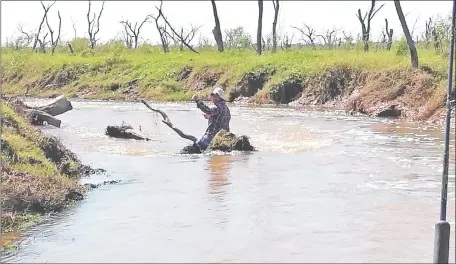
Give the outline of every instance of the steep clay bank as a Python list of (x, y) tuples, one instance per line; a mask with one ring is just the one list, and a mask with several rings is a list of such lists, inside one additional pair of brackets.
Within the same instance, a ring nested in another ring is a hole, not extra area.
[[(128, 68), (129, 63), (109, 60), (98, 65), (94, 65), (83, 63), (63, 64), (58, 67), (43, 69), (41, 75), (33, 74), (27, 70), (21, 71), (8, 69), (4, 70), (4, 93), (12, 95), (25, 95), (44, 97), (54, 97), (60, 94), (73, 98), (131, 100), (144, 99), (149, 100), (182, 101), (188, 100), (196, 91), (207, 95), (215, 85), (225, 88), (228, 101), (262, 104), (268, 103), (277, 104), (328, 106), (380, 117), (402, 117), (410, 120), (440, 122), (444, 113), (445, 100), (446, 73), (424, 66), (419, 69), (401, 66), (381, 70), (377, 69), (367, 69), (359, 65), (351, 67), (342, 63), (338, 65), (325, 67), (317, 71), (305, 71), (285, 70), (281, 67), (270, 64), (258, 66), (249, 71), (241, 71), (219, 66), (210, 66), (198, 67), (190, 65), (177, 65), (171, 70), (165, 71), (160, 75), (144, 72), (141, 67)], [(150, 71), (163, 71), (158, 68)]]
[(77, 179), (82, 176), (87, 176), (98, 171), (82, 164), (75, 154), (65, 147), (57, 138), (45, 135), (38, 129), (32, 125), (24, 113), (24, 105), (14, 99), (2, 97), (1, 102), (2, 119), (1, 150), (2, 165), (1, 178), (1, 203), (2, 211), (1, 215), (2, 229), (2, 234), (9, 231), (19, 229), (41, 219), (48, 214), (61, 211), (76, 201), (83, 199), (84, 192), (87, 188), (78, 184)]

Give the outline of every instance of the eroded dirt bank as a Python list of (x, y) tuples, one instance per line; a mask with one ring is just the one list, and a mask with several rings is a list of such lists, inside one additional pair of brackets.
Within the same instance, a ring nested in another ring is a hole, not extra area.
[(41, 219), (46, 215), (61, 211), (75, 202), (84, 198), (84, 194), (91, 186), (81, 186), (76, 179), (86, 176), (103, 171), (99, 169), (95, 170), (81, 163), (74, 153), (65, 147), (57, 138), (43, 134), (39, 129), (31, 125), (32, 120), (24, 113), (24, 105), (16, 99), (1, 97), (2, 120), (1, 127), (1, 155), (2, 160), (1, 179), (2, 234), (13, 230), (20, 229)]
[(292, 106), (312, 105), (317, 106), (327, 106), (354, 112), (382, 117), (400, 117), (416, 121), (442, 122), (446, 97), (446, 74), (424, 66), (418, 69), (400, 67), (400, 68), (374, 71), (342, 66), (324, 69), (320, 73), (308, 74), (280, 74), (274, 66), (268, 65), (240, 74), (233, 74), (227, 69), (205, 67), (197, 68), (186, 66), (168, 74), (164, 74), (161, 80), (155, 80), (154, 84), (146, 82), (147, 77), (130, 79), (125, 78), (121, 81), (99, 83), (95, 81), (90, 82), (90, 78), (97, 79), (99, 75), (107, 74), (115, 70), (108, 67), (97, 69), (94, 73), (82, 65), (67, 65), (54, 71), (48, 70), (41, 76), (28, 77), (20, 73), (5, 76), (4, 83), (8, 85), (7, 93), (46, 97), (53, 97), (62, 93), (71, 98), (134, 100), (142, 99), (157, 100), (185, 100), (197, 91), (206, 94), (216, 85), (223, 87), (227, 91), (226, 96), (229, 101), (257, 104), (288, 104)]

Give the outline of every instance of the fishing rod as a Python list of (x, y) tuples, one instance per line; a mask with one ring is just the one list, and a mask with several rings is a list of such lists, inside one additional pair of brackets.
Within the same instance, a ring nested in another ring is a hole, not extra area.
[(435, 226), (434, 254), (433, 263), (438, 264), (442, 263), (447, 264), (449, 260), (450, 227), (450, 224), (446, 221), (447, 211), (448, 176), (449, 166), (449, 147), (450, 141), (451, 119), (451, 111), (456, 98), (452, 98), (453, 91), (453, 73), (454, 59), (456, 12), (456, 0), (453, 0), (451, 35), (449, 61), (447, 94), (446, 104), (447, 110), (445, 122), (445, 135), (444, 154), (442, 178), (440, 214), (440, 221)]

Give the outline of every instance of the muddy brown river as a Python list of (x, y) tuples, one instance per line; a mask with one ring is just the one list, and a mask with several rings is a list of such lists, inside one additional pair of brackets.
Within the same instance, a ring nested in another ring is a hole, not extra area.
[[(102, 187), (91, 192), (87, 198), (73, 208), (19, 234), (19, 249), (2, 256), (2, 262), (252, 262), (389, 262), (430, 263), (433, 257), (434, 227), (439, 218), (440, 194), (443, 148), (443, 132), (438, 129), (381, 119), (348, 116), (336, 111), (299, 110), (287, 108), (232, 107), (232, 132), (250, 136), (252, 144), (260, 151), (250, 154), (178, 155), (179, 150), (188, 143), (160, 122), (160, 118), (140, 103), (73, 101), (74, 110), (61, 115), (62, 128), (45, 127), (45, 132), (57, 136), (87, 164), (107, 169), (107, 175), (95, 176), (81, 181), (94, 183), (108, 179), (121, 180), (121, 184)], [(165, 103), (152, 105), (167, 112), (173, 123), (189, 133), (199, 137), (205, 131), (206, 120), (193, 104)], [(153, 140), (147, 142), (120, 140), (103, 136), (106, 125), (120, 125), (124, 120)], [(455, 261), (455, 206), (454, 149), (452, 149), (448, 201), (448, 219), (452, 228), (450, 262)]]

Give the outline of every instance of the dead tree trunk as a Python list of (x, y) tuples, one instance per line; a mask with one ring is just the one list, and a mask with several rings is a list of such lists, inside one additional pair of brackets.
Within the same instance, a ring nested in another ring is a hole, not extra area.
[(73, 29), (74, 35), (74, 39), (78, 38), (77, 37), (77, 31), (75, 25), (76, 23), (71, 19)]
[(279, 0), (273, 0), (274, 14), (273, 26), (272, 31), (272, 51), (273, 53), (276, 52), (277, 48), (277, 24), (279, 12)]
[(384, 5), (383, 3), (378, 9), (375, 9), (375, 6), (376, 0), (372, 0), (371, 3), (371, 7), (368, 13), (366, 12), (364, 16), (361, 15), (361, 9), (358, 9), (358, 11), (357, 16), (360, 22), (362, 30), (362, 40), (364, 43), (364, 50), (366, 53), (369, 49), (369, 43), (371, 27), (371, 22), (375, 15)]
[(76, 55), (74, 53), (74, 51), (72, 47), (70, 42), (67, 42), (67, 45), (69, 50), (72, 55)]
[[(57, 37), (54, 40), (54, 32), (51, 27), (48, 20), (48, 16), (46, 16), (46, 23), (50, 34), (51, 42), (51, 55), (54, 55), (54, 52), (57, 46), (60, 39), (61, 25), (61, 18), (59, 10), (58, 12), (59, 24), (58, 33)], [(46, 9), (43, 4), (43, 7), (46, 11)]]
[(388, 25), (388, 21), (389, 20), (385, 19), (385, 31), (387, 32), (385, 32), (388, 38), (387, 41), (387, 50), (391, 50), (392, 46), (392, 45), (393, 39), (392, 41), (393, 33), (393, 29), (389, 29)]
[(162, 15), (162, 7), (163, 1), (160, 2), (160, 7), (156, 7), (159, 12), (158, 17), (150, 16), (154, 19), (157, 30), (160, 36), (160, 38), (162, 45), (163, 52), (166, 53), (169, 51), (169, 45), (170, 41), (169, 41), (167, 32), (166, 27), (166, 23), (163, 27), (159, 25), (158, 21)]
[[(88, 27), (88, 31), (90, 46), (91, 49), (94, 49), (97, 41), (96, 36), (98, 33), (100, 29), (100, 20), (102, 13), (104, 9), (104, 1), (102, 2), (102, 6), (97, 18), (97, 20), (95, 23), (96, 16), (95, 12), (92, 19), (90, 19), (91, 9), (91, 1), (89, 0), (89, 3), (87, 15)], [(95, 31), (95, 27), (96, 25), (96, 29)]]
[(216, 8), (215, 0), (211, 0), (214, 18), (215, 22), (215, 26), (213, 30), (212, 31), (214, 38), (216, 42), (217, 48), (219, 52), (223, 52), (224, 50), (223, 37), (222, 35), (220, 23), (217, 11), (217, 6)]
[(409, 47), (411, 59), (411, 63), (414, 68), (418, 68), (419, 64), (418, 56), (414, 41), (413, 40), (408, 28), (399, 0), (394, 0), (395, 7), (400, 21), (403, 29), (404, 34), (406, 38), (407, 43)]
[(54, 5), (56, 1), (54, 1), (50, 6), (49, 4), (46, 8), (43, 3), (42, 1), (41, 4), (42, 5), (44, 10), (44, 14), (42, 18), (42, 20), (39, 26), (36, 34), (35, 35), (35, 40), (33, 46), (33, 50), (37, 51), (36, 50), (38, 42), (41, 42), (39, 38), (40, 33), (42, 28), (43, 23), (44, 25), (45, 20), (47, 17), (47, 13), (48, 13), (50, 8)]
[(258, 21), (257, 36), (257, 40), (256, 47), (257, 45), (256, 51), (258, 55), (261, 55), (262, 53), (262, 29), (263, 11), (263, 0), (258, 0), (258, 6), (259, 10)]

